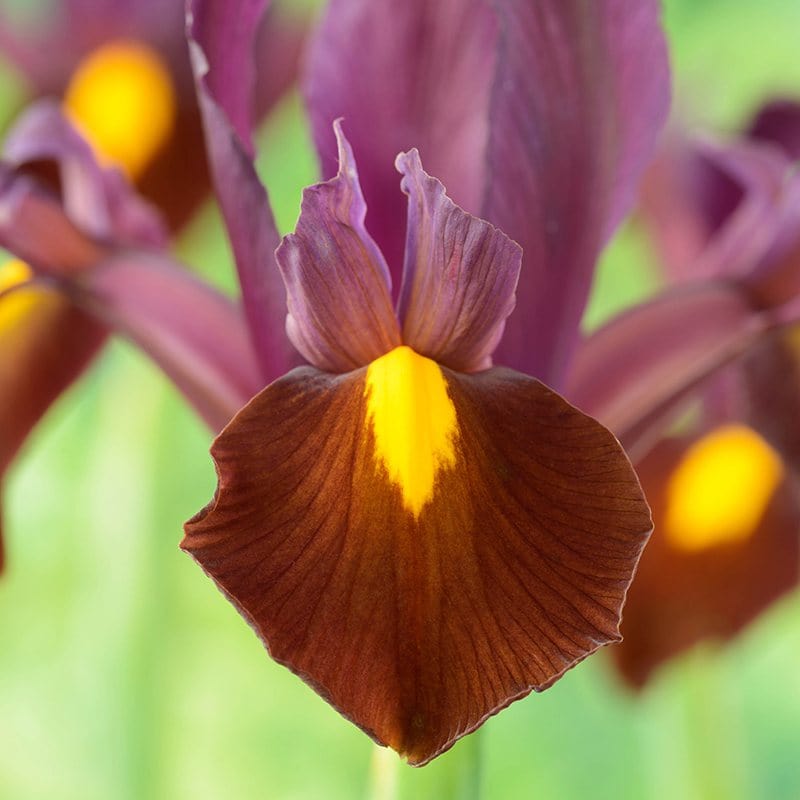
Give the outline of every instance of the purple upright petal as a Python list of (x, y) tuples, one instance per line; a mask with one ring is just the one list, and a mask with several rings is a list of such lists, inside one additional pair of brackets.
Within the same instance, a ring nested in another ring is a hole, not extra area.
[(761, 142), (743, 141), (732, 143), (694, 140), (675, 136), (664, 149), (648, 174), (643, 199), (644, 216), (652, 231), (668, 275), (675, 282), (725, 278), (744, 281), (763, 306), (778, 306), (797, 295), (800, 285), (800, 182), (787, 155), (778, 148)]
[(242, 406), (264, 386), (245, 322), (237, 306), (164, 256), (154, 254), (130, 252), (116, 255), (98, 266), (72, 288), (73, 297), (78, 304), (111, 328), (133, 340), (164, 370), (213, 430), (219, 431)]
[(342, 373), (366, 365), (400, 344), (399, 327), (392, 306), (388, 268), (379, 249), (364, 227), (366, 209), (351, 148), (337, 121), (335, 127), (340, 157), (339, 172), (335, 178), (304, 190), (301, 212), (294, 234), (287, 236), (276, 253), (288, 294), (287, 332), (291, 341), (308, 361), (322, 370)]
[(680, 205), (687, 216), (686, 223), (696, 225), (698, 249), (682, 263), (672, 263), (670, 271), (674, 278), (693, 280), (721, 277), (738, 278), (752, 272), (772, 246), (784, 223), (784, 216), (796, 218), (800, 211), (797, 202), (790, 206), (785, 202), (785, 181), (790, 164), (787, 158), (775, 148), (753, 143), (724, 144), (708, 140), (698, 141), (674, 142), (665, 157), (667, 169), (672, 172), (675, 182), (671, 188), (662, 186), (662, 198), (653, 197), (647, 208), (652, 209), (657, 235), (669, 232), (675, 224), (674, 207)]
[(207, 148), (213, 179), (236, 261), (246, 314), (265, 379), (269, 381), (287, 371), (296, 360), (284, 330), (286, 293), (273, 255), (280, 241), (267, 194), (254, 168), (251, 138), (252, 117), (250, 111), (254, 81), (253, 41), (268, 0), (188, 0), (188, 33), (199, 102), (206, 132)]
[(256, 70), (255, 81), (255, 114), (257, 118), (263, 117), (285, 94), (297, 81), (309, 31), (310, 22), (306, 15), (284, 5), (268, 10), (265, 21), (259, 29), (255, 47)]
[(403, 341), (419, 352), (455, 370), (469, 372), (490, 368), (492, 354), (502, 334), (507, 318), (514, 308), (514, 294), (522, 259), (520, 247), (492, 225), (466, 213), (448, 198), (443, 185), (423, 171), (418, 151), (413, 150), (397, 157), (397, 168), (403, 174), (402, 187), (408, 196), (408, 227), (404, 274), (399, 306), (403, 329)]
[(800, 217), (800, 209), (795, 192), (794, 202), (786, 202), (790, 198), (784, 194), (790, 162), (784, 155), (773, 148), (751, 143), (720, 145), (709, 142), (695, 144), (697, 155), (709, 162), (723, 175), (740, 186), (742, 194), (741, 200), (708, 243), (695, 266), (692, 278), (719, 277), (739, 278), (752, 273), (765, 258), (774, 245), (787, 221), (792, 227), (794, 236)]
[(271, 0), (237, 0), (233, 9), (231, 2), (215, 2), (211, 0), (196, 0), (189, 5), (188, 25), (196, 76), (200, 87), (219, 108), (248, 156), (253, 157), (252, 135), (255, 76), (253, 43), (262, 18)]
[(639, 457), (663, 430), (662, 425), (673, 418), (680, 405), (703, 380), (744, 352), (765, 329), (768, 321), (751, 307), (746, 295), (732, 283), (709, 283), (680, 287), (662, 294), (656, 299), (621, 314), (587, 339), (577, 351), (567, 383), (566, 396), (581, 409), (598, 419), (615, 433), (633, 458)]
[(470, 212), (478, 214), (485, 175), (483, 154), (488, 134), (489, 95), (494, 76), (498, 21), (491, 0), (330, 0), (317, 33), (310, 46), (305, 91), (315, 141), (322, 158), (324, 177), (336, 173), (336, 151), (328, 136), (333, 120), (343, 116), (357, 159), (368, 208), (367, 224), (390, 264), (395, 284), (399, 288), (404, 244), (404, 204), (392, 166), (396, 153), (416, 147), (428, 169), (442, 180), (453, 200)]
[(747, 186), (712, 158), (706, 157), (693, 142), (679, 132), (672, 132), (665, 141), (646, 173), (641, 187), (639, 211), (655, 242), (661, 267), (671, 281), (675, 282), (699, 278), (698, 263), (713, 237), (722, 229), (745, 198)]
[(518, 314), (511, 316), (495, 359), (558, 385), (575, 344), (598, 252), (631, 203), (638, 178), (649, 157), (668, 110), (669, 82), (665, 43), (659, 22), (659, 4), (654, 0), (631, 3), (626, 0), (541, 0), (537, 3), (502, 0), (498, 4), (503, 20), (501, 56), (492, 99), (487, 194), (480, 215), (498, 226), (523, 246), (524, 260), (517, 294)]

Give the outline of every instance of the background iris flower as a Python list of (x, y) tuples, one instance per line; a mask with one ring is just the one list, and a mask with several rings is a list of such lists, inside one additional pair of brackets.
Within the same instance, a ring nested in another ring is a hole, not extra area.
[[(575, 395), (615, 429), (635, 457), (648, 499), (653, 505), (656, 531), (626, 608), (625, 639), (613, 652), (626, 679), (640, 686), (658, 664), (705, 638), (728, 639), (797, 583), (800, 576), (800, 500), (797, 496), (800, 386), (798, 382), (797, 321), (800, 272), (800, 185), (794, 162), (800, 154), (800, 113), (794, 103), (772, 102), (758, 112), (743, 137), (726, 144), (694, 140), (677, 131), (667, 140), (644, 185), (644, 208), (672, 285), (660, 297), (613, 320), (587, 341), (585, 354), (577, 362)], [(670, 365), (670, 373), (648, 383), (644, 370), (633, 381), (623, 378), (635, 349), (636, 366), (646, 362)], [(686, 307), (679, 331), (670, 328), (678, 323), (678, 305)], [(616, 365), (616, 384), (608, 378), (612, 360)]]
[[(185, 39), (185, 4), (179, 0), (145, 0), (135, 3), (112, 0), (59, 0), (46, 6), (34, 6), (26, 13), (5, 11), (0, 18), (0, 50), (19, 70), (28, 90), (19, 98), (23, 103), (38, 97), (61, 98), (68, 112), (103, 160), (119, 165), (136, 182), (141, 194), (160, 209), (172, 230), (186, 222), (209, 190), (202, 130)], [(300, 16), (287, 14), (285, 7), (282, 14), (272, 13), (258, 32), (259, 84), (253, 98), (260, 116), (270, 109), (295, 78), (305, 25)]]
[[(23, 116), (7, 138), (0, 167), (0, 243), (18, 258), (3, 273), (12, 277), (0, 289), (0, 387), (0, 477), (42, 414), (87, 365), (112, 328), (134, 339), (156, 357), (212, 428), (219, 429), (261, 384), (244, 323), (236, 305), (189, 274), (167, 252), (168, 233), (157, 211), (142, 199), (116, 169), (99, 166), (90, 148), (55, 104), (42, 101)], [(229, 360), (227, 348), (237, 349), (237, 359)]]
[[(102, 321), (92, 320), (55, 286), (54, 276), (78, 269), (68, 258), (78, 258), (82, 271), (106, 258), (110, 250), (130, 246), (131, 242), (167, 248), (166, 227), (174, 231), (186, 223), (208, 192), (209, 184), (202, 130), (185, 39), (184, 2), (134, 2), (65, 0), (45, 9), (33, 8), (27, 17), (5, 13), (0, 18), (0, 50), (19, 69), (28, 89), (20, 95), (20, 106), (36, 97), (54, 98), (33, 108), (11, 133), (3, 155), (7, 167), (28, 171), (48, 165), (54, 186), (60, 181), (68, 215), (86, 235), (107, 245), (78, 255), (67, 253), (69, 235), (75, 244), (81, 238), (65, 223), (59, 232), (39, 221), (40, 231), (23, 230), (10, 193), (19, 191), (9, 174), (2, 191), (6, 210), (0, 246), (19, 255), (31, 241), (49, 249), (46, 263), (0, 262), (0, 290), (15, 290), (0, 301), (0, 478), (44, 412), (92, 361), (106, 335)], [(259, 29), (257, 48), (261, 80), (254, 95), (258, 116), (269, 110), (294, 80), (305, 24), (299, 17), (272, 14)], [(119, 168), (135, 185), (142, 198), (155, 204), (163, 223), (111, 172), (101, 178), (85, 149), (54, 107), (59, 97), (65, 116), (78, 128), (104, 166)], [(48, 289), (21, 286), (44, 267), (51, 277)], [(121, 231), (119, 226), (134, 227), (146, 215), (149, 221), (146, 233)], [(219, 428), (227, 417), (212, 423)]]

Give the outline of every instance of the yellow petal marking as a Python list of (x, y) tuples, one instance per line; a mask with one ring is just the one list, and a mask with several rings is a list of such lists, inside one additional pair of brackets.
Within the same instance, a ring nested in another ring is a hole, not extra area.
[(696, 552), (718, 545), (745, 541), (754, 533), (783, 475), (783, 464), (777, 453), (753, 430), (742, 425), (727, 425), (716, 429), (699, 440), (688, 449), (670, 478), (667, 488), (667, 510), (664, 530), (672, 544), (679, 549)]
[(445, 378), (437, 363), (417, 353), (407, 346), (400, 346), (372, 362), (367, 369), (365, 391), (367, 414), (374, 436), (376, 458), (385, 469), (390, 480), (400, 488), (405, 506), (416, 518), (433, 496), (436, 478), (440, 470), (454, 467), (456, 463), (455, 441), (459, 432), (455, 407), (448, 393)]
[[(14, 328), (36, 303), (37, 293), (24, 289), (20, 289), (0, 298), (0, 335), (13, 328)], [(16, 286), (24, 283), (32, 278), (32, 273), (28, 265), (21, 261), (14, 259), (0, 265), (0, 292), (5, 292)]]
[(90, 143), (100, 162), (119, 166), (133, 179), (139, 177), (171, 135), (175, 123), (176, 97), (170, 74), (157, 53), (150, 48), (135, 42), (122, 40), (103, 45), (89, 54), (75, 70), (65, 94), (64, 105), (66, 112)]

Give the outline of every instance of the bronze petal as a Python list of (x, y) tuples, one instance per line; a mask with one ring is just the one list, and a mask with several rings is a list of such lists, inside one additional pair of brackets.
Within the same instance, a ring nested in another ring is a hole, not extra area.
[(606, 642), (618, 639), (619, 614), (630, 579), (651, 527), (648, 509), (631, 466), (612, 434), (535, 380), (503, 368), (466, 376), (425, 361), (440, 372), (456, 417), (451, 441), (454, 458), (437, 464), (431, 496), (413, 508), (378, 456), (366, 369), (338, 376), (302, 367), (262, 391), (225, 429), (212, 448), (220, 480), (213, 502), (187, 524), (183, 546), (224, 591), (264, 641), (273, 657), (293, 670), (342, 713), (379, 742), (393, 747), (413, 765), (425, 764), (515, 699), (550, 685), (568, 669)]

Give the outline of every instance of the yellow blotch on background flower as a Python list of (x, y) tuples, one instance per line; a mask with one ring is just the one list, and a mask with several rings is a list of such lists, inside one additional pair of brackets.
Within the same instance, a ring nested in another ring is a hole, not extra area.
[(136, 42), (118, 41), (99, 47), (83, 60), (73, 75), (65, 95), (64, 106), (69, 116), (91, 144), (100, 160), (120, 167), (133, 179), (139, 177), (169, 138), (174, 128), (176, 113), (176, 97), (170, 73), (157, 53), (150, 48)]
[(756, 432), (742, 425), (726, 425), (711, 432), (695, 443), (686, 453), (671, 477), (667, 489), (667, 512), (664, 531), (674, 546), (687, 551), (700, 551), (714, 546), (744, 541), (754, 532), (783, 476), (783, 465), (779, 456)]
[(36, 302), (36, 294), (26, 289), (14, 289), (30, 280), (32, 276), (30, 268), (23, 261), (15, 259), (0, 265), (0, 294), (14, 290), (0, 300), (0, 333), (14, 328)]

